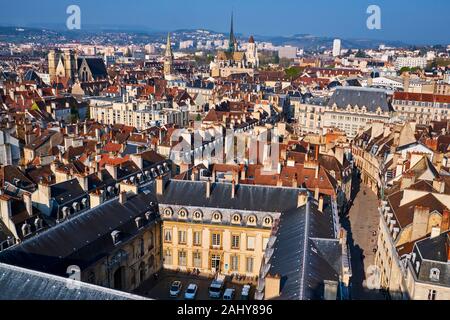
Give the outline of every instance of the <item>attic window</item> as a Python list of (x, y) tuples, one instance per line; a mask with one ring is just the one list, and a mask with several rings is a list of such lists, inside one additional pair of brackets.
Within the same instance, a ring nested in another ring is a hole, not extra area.
[(31, 234), (31, 227), (28, 223), (24, 223), (26, 224), (22, 225), (22, 232), (23, 236), (27, 236), (27, 235)]
[(430, 276), (429, 276), (431, 281), (439, 281), (440, 274), (440, 270), (436, 268), (432, 268), (430, 271)]
[(138, 229), (142, 228), (144, 224), (144, 221), (142, 217), (137, 217), (136, 219), (135, 217), (135, 222)]
[(120, 238), (121, 232), (117, 230), (115, 230), (111, 233), (112, 241), (113, 239), (113, 244), (115, 244), (115, 245), (119, 243), (120, 242)]
[(187, 218), (187, 216), (188, 214), (186, 209), (183, 208), (178, 211), (178, 216), (179, 218), (183, 218), (183, 219)]

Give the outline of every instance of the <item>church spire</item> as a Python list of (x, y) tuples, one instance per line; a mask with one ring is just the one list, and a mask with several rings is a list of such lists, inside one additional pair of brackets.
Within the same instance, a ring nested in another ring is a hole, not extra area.
[(166, 78), (172, 74), (173, 70), (173, 60), (174, 58), (171, 45), (170, 33), (168, 33), (167, 38), (166, 49), (164, 59), (164, 74)]
[(166, 48), (165, 55), (168, 58), (172, 58), (173, 56), (171, 45), (170, 33), (168, 33), (167, 38)]
[(232, 52), (237, 51), (237, 42), (234, 33), (234, 28), (233, 15), (233, 11), (231, 14), (231, 26), (230, 30), (229, 47), (229, 51)]

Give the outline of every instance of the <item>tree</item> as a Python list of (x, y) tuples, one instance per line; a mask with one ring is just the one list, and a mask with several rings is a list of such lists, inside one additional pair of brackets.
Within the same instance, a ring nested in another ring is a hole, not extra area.
[(411, 68), (407, 67), (402, 67), (399, 72), (400, 72), (400, 75), (406, 72), (410, 72), (411, 70)]
[(201, 121), (202, 119), (201, 115), (199, 114), (198, 113), (195, 120), (197, 121)]
[(291, 68), (285, 69), (285, 72), (286, 76), (290, 78), (290, 79), (294, 79), (295, 78), (300, 74), (300, 70), (299, 69), (294, 67), (289, 67)]

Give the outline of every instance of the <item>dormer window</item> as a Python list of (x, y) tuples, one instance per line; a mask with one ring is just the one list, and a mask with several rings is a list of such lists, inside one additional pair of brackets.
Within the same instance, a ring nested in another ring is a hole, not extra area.
[(187, 218), (188, 214), (187, 210), (183, 208), (179, 210), (178, 213), (178, 218), (185, 219)]
[(83, 198), (82, 201), (83, 208), (87, 208), (88, 200), (88, 198)]
[(120, 238), (121, 232), (117, 230), (113, 230), (115, 231), (111, 232), (111, 235), (113, 242), (114, 245), (118, 244), (120, 242)]
[(72, 206), (74, 210), (74, 212), (76, 212), (80, 210), (80, 206), (78, 202), (74, 202), (72, 205)]
[(168, 207), (164, 209), (163, 212), (164, 216), (168, 218), (172, 217), (173, 213), (173, 210), (169, 207)]
[(232, 217), (232, 223), (235, 224), (240, 224), (242, 219), (241, 215), (236, 213), (236, 215), (235, 213)]
[(193, 214), (194, 221), (195, 220), (199, 221), (203, 218), (203, 214), (200, 210), (196, 210)]
[(247, 225), (254, 226), (256, 225), (257, 221), (257, 220), (256, 216), (252, 215), (250, 215), (247, 219)]
[(38, 230), (43, 228), (43, 220), (40, 218), (36, 218), (34, 222), (36, 229)]
[(62, 210), (63, 216), (62, 214), (62, 219), (66, 219), (69, 216), (70, 212), (70, 208), (68, 207), (63, 207)]
[(135, 222), (138, 229), (142, 228), (144, 225), (144, 219), (141, 217), (137, 217), (136, 219), (135, 217)]
[(213, 213), (212, 218), (212, 222), (216, 222), (217, 223), (221, 222), (222, 218), (222, 216), (220, 212), (217, 211)]
[(432, 268), (430, 271), (430, 276), (429, 276), (431, 281), (439, 281), (440, 274), (440, 270), (436, 268)]
[(270, 216), (266, 216), (263, 221), (264, 226), (267, 227), (271, 227), (273, 223), (273, 218)]
[(22, 225), (22, 229), (21, 227), (22, 233), (24, 237), (30, 234), (31, 234), (31, 227), (28, 223), (24, 223), (26, 224)]

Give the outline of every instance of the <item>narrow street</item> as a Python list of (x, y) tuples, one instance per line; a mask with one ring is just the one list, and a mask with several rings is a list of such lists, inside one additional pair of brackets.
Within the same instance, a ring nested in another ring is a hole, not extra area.
[(342, 224), (348, 233), (348, 242), (350, 247), (352, 262), (352, 286), (351, 291), (352, 299), (359, 300), (366, 300), (385, 299), (384, 295), (378, 290), (369, 290), (366, 285), (366, 280), (370, 275), (370, 266), (374, 265), (375, 255), (375, 251), (378, 236), (377, 232), (379, 221), (378, 208), (378, 199), (376, 194), (367, 187), (363, 185), (359, 185), (359, 179), (354, 176), (354, 187), (353, 191), (354, 199), (353, 204), (346, 217), (342, 218)]

